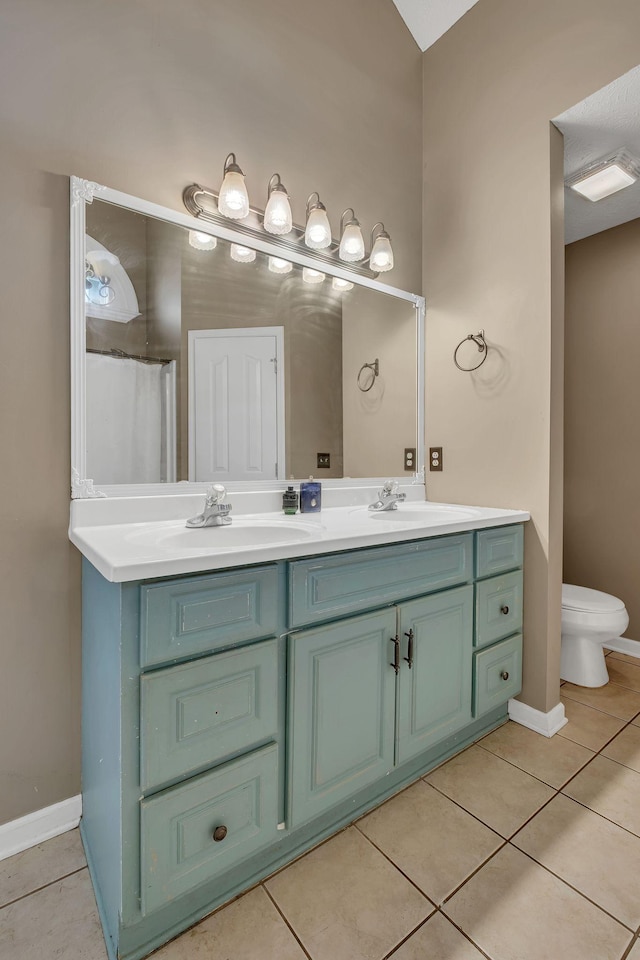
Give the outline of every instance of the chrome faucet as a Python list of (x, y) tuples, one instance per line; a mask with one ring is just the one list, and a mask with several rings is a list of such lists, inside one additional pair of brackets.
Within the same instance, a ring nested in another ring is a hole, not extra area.
[(398, 482), (395, 480), (387, 480), (380, 491), (378, 491), (378, 500), (368, 506), (369, 511), (377, 512), (388, 511), (397, 509), (397, 503), (406, 500), (406, 493), (398, 493)]
[(227, 525), (232, 523), (232, 519), (229, 515), (232, 508), (230, 504), (224, 502), (226, 495), (226, 488), (221, 484), (214, 484), (208, 488), (205, 499), (205, 505), (202, 513), (191, 518), (186, 521), (186, 526), (192, 528)]

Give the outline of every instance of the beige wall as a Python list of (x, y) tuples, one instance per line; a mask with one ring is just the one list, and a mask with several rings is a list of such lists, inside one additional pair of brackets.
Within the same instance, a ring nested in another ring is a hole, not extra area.
[[(562, 528), (562, 361), (561, 156), (558, 136), (548, 121), (640, 62), (640, 5), (634, 0), (539, 0), (535, 3), (515, 3), (511, 0), (480, 0), (424, 57), (424, 292), (427, 299), (427, 445), (444, 445), (444, 472), (427, 474), (428, 498), (528, 508), (533, 516), (526, 535), (524, 701), (545, 712), (558, 702)], [(484, 327), (492, 352), (478, 374), (463, 374), (455, 368), (450, 357), (459, 339)]]
[[(96, 0), (4, 0), (0, 7), (0, 246), (2, 268), (0, 342), (0, 448), (4, 451), (1, 487), (0, 609), (2, 618), (2, 668), (0, 678), (0, 822), (5, 822), (79, 792), (80, 556), (67, 540), (69, 500), (68, 176), (72, 173), (180, 210), (182, 189), (193, 180), (217, 188), (224, 156), (233, 149), (244, 168), (253, 202), (262, 207), (269, 177), (277, 169), (293, 198), (294, 219), (302, 221), (307, 194), (318, 189), (336, 230), (342, 209), (352, 205), (366, 229), (382, 218), (392, 236), (397, 264), (392, 281), (401, 288), (420, 289), (421, 215), (416, 199), (421, 189), (421, 56), (390, 0), (271, 0), (115, 0), (107, 5)], [(401, 162), (403, 189), (398, 190), (390, 172)]]
[(640, 564), (636, 534), (640, 527), (640, 500), (637, 493), (640, 470), (639, 416), (640, 406), (640, 377), (637, 366), (640, 355), (640, 220), (636, 220), (567, 246), (566, 256), (565, 449), (564, 574), (566, 581), (602, 590), (624, 599), (631, 618), (627, 636), (640, 639)]

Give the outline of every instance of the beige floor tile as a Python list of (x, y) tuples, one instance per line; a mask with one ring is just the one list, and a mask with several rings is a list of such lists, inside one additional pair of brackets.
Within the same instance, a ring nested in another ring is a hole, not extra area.
[(506, 846), (463, 886), (442, 909), (483, 950), (496, 960), (586, 960), (619, 960), (631, 937), (630, 932), (560, 880), (511, 846)]
[(636, 665), (640, 664), (640, 660), (638, 658), (622, 653), (615, 651), (611, 651), (607, 656), (632, 664)]
[(107, 955), (92, 888), (87, 869), (58, 881), (33, 894), (0, 909), (0, 957), (10, 960), (106, 960)]
[(640, 661), (636, 659), (634, 663), (611, 656), (607, 661), (607, 667), (609, 674), (610, 681), (635, 691), (640, 691)]
[(0, 906), (10, 902), (74, 872), (86, 866), (86, 861), (78, 829), (74, 829), (0, 862)]
[(637, 940), (632, 949), (629, 953), (625, 960), (640, 960), (640, 940)]
[(420, 781), (358, 822), (358, 826), (433, 902), (440, 903), (504, 842), (501, 838), (425, 782)]
[(568, 723), (560, 730), (558, 735), (582, 745), (592, 750), (597, 751), (623, 728), (627, 721), (621, 720), (574, 700), (561, 697)]
[(640, 774), (605, 757), (598, 756), (563, 789), (563, 793), (569, 796), (640, 837)]
[(483, 956), (441, 913), (436, 913), (391, 956), (388, 960), (484, 960)]
[(247, 960), (305, 960), (305, 954), (262, 887), (258, 887), (238, 899), (187, 931), (152, 955), (159, 960)]
[(478, 746), (472, 746), (431, 773), (425, 779), (501, 835), (508, 838), (555, 793), (552, 789), (526, 773)]
[(266, 886), (313, 960), (335, 960), (342, 957), (352, 960), (380, 960), (434, 911), (432, 904), (353, 827), (325, 843), (266, 882)]
[(618, 762), (640, 773), (640, 726), (629, 725), (610, 742), (602, 751), (602, 755)]
[(480, 746), (497, 756), (515, 765), (553, 787), (559, 788), (565, 783), (594, 756), (594, 752), (570, 740), (554, 737), (548, 738), (514, 722), (509, 722), (496, 730), (481, 741)]
[(629, 690), (614, 683), (609, 683), (601, 687), (594, 688), (584, 687), (566, 683), (562, 688), (562, 696), (593, 707), (620, 719), (629, 720), (640, 712), (640, 693)]
[(640, 874), (640, 839), (560, 793), (511, 840), (513, 844), (531, 856), (634, 930), (640, 925), (640, 900), (637, 895), (637, 878)]

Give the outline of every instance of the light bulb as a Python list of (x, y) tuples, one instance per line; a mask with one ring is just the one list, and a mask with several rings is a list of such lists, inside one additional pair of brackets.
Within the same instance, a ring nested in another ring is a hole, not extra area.
[(322, 249), (331, 245), (331, 229), (325, 207), (321, 202), (318, 195), (315, 191), (309, 197), (307, 201), (307, 220), (304, 239), (307, 246), (313, 249)]
[(291, 262), (277, 257), (269, 257), (268, 264), (268, 269), (272, 272), (278, 274), (286, 274), (292, 271), (293, 265)]
[(370, 267), (375, 272), (385, 272), (391, 270), (394, 265), (394, 256), (389, 237), (385, 232), (376, 238), (370, 256)]
[(332, 278), (332, 290), (340, 292), (347, 291), (353, 289), (354, 284), (352, 282), (336, 277)]
[(310, 268), (305, 267), (303, 270), (303, 278), (304, 282), (311, 283), (319, 283), (323, 282), (325, 278), (325, 274)]
[(230, 153), (225, 160), (224, 169), (224, 178), (220, 190), (218, 200), (218, 210), (223, 216), (233, 219), (242, 219), (248, 216), (249, 210), (249, 200), (243, 172), (236, 162), (235, 154)]
[(250, 248), (236, 244), (231, 244), (230, 251), (231, 260), (232, 259), (237, 262), (244, 263), (254, 262), (256, 258), (256, 251)]
[(279, 174), (274, 174), (269, 182), (268, 193), (268, 200), (264, 215), (263, 224), (265, 230), (271, 234), (282, 235), (290, 232), (293, 226), (291, 206), (287, 192), (280, 180)]
[(358, 221), (354, 219), (345, 226), (342, 235), (339, 250), (339, 258), (345, 261), (352, 262), (363, 260), (365, 256), (365, 248), (363, 235)]
[(198, 231), (194, 231), (190, 230), (188, 234), (188, 239), (190, 246), (197, 250), (203, 251), (207, 251), (215, 249), (217, 245), (217, 238), (208, 234)]

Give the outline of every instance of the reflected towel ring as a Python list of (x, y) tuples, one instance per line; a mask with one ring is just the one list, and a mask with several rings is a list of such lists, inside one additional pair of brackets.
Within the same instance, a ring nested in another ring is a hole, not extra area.
[[(477, 370), (486, 360), (488, 353), (488, 345), (485, 339), (484, 330), (475, 335), (471, 334), (464, 338), (457, 346), (454, 351), (453, 357), (456, 367), (463, 372), (471, 372)], [(475, 366), (469, 367), (465, 367), (461, 366), (457, 359), (458, 352), (461, 346), (471, 339), (477, 345), (479, 352), (483, 353), (482, 359)]]
[[(371, 390), (379, 373), (379, 360), (376, 358), (373, 363), (365, 362), (360, 369), (357, 376), (357, 385), (361, 392), (367, 392)], [(369, 374), (363, 374), (366, 369), (372, 372)]]

